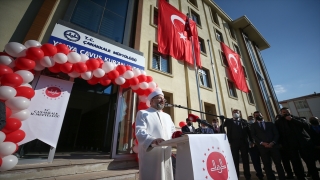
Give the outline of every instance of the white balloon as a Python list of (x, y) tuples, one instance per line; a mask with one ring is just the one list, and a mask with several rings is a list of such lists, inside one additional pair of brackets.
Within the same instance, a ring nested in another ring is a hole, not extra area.
[(90, 80), (91, 79), (93, 75), (91, 71), (86, 71), (88, 72), (81, 73), (81, 77), (85, 80)]
[(22, 84), (18, 87), (24, 86), (22, 87), (27, 87), (34, 88), (28, 83), (23, 83), (25, 84)]
[(133, 71), (129, 70), (127, 70), (123, 75), (124, 78), (126, 79), (130, 79), (134, 77), (134, 75)]
[(140, 71), (142, 75), (146, 75), (147, 74), (146, 71), (142, 70), (140, 70)]
[(121, 77), (117, 77), (115, 80), (115, 81), (117, 85), (121, 85), (125, 83), (126, 79), (125, 81), (125, 78)]
[(102, 68), (105, 72), (106, 73), (110, 72), (110, 71), (114, 70), (115, 66), (115, 64), (110, 62), (104, 62), (104, 65), (103, 63)]
[(72, 72), (67, 74), (71, 77), (74, 78), (76, 78), (80, 76), (80, 75), (81, 74), (75, 71)]
[(16, 96), (18, 97), (14, 97), (10, 99), (9, 99), (5, 102), (6, 106), (7, 106), (12, 110), (23, 110), (28, 108), (30, 104), (30, 100), (24, 97)]
[(27, 55), (25, 54), (26, 50), (26, 47), (23, 45), (17, 42), (10, 42), (5, 45), (5, 52), (14, 57), (21, 57)]
[(149, 84), (148, 82), (149, 88), (155, 89), (156, 87), (156, 83), (152, 81), (153, 82), (149, 82)]
[(133, 88), (131, 89), (135, 90), (139, 89), (139, 84), (135, 85), (130, 87)]
[(29, 40), (24, 43), (24, 44), (26, 48), (33, 47), (41, 47), (42, 46), (41, 43), (35, 40)]
[(2, 164), (0, 168), (0, 171), (4, 171), (9, 170), (16, 166), (16, 165), (18, 162), (18, 160), (16, 156), (12, 155), (9, 155), (2, 158)]
[(55, 62), (53, 58), (48, 56), (44, 56), (40, 61), (40, 64), (45, 67), (53, 67), (55, 64)]
[(53, 58), (54, 61), (59, 64), (63, 64), (67, 62), (68, 58), (67, 55), (66, 55), (63, 53), (58, 53), (54, 55)]
[(24, 83), (28, 83), (30, 82), (34, 79), (34, 75), (29, 71), (25, 70), (19, 70), (14, 73), (16, 73), (20, 75), (23, 79), (23, 85)]
[(27, 109), (23, 109), (25, 110), (17, 111), (13, 111), (11, 116), (9, 117), (11, 118), (15, 118), (20, 120), (21, 121), (22, 121), (29, 118), (30, 114), (30, 111)]
[(15, 143), (11, 142), (3, 142), (1, 143), (0, 144), (0, 157), (2, 157), (10, 155), (14, 152), (15, 152), (15, 151), (17, 147)]
[(4, 134), (1, 130), (0, 133), (0, 144), (4, 141), (6, 137), (5, 132)]
[(35, 61), (36, 64), (34, 70), (37, 71), (41, 71), (46, 68), (40, 64), (40, 61)]
[(80, 54), (81, 58), (80, 62), (81, 60), (81, 62), (85, 62), (90, 58), (85, 54)]
[(68, 57), (68, 61), (71, 63), (77, 63), (81, 61), (81, 56), (76, 52), (71, 52), (66, 56)]
[(7, 65), (7, 66), (11, 64), (9, 63), (12, 63), (14, 59), (9, 56), (1, 55), (0, 58), (0, 64)]
[(104, 76), (105, 75), (105, 71), (103, 69), (99, 68), (98, 68), (93, 71), (93, 75), (98, 78), (100, 78)]
[(133, 73), (134, 73), (134, 77), (136, 77), (140, 75), (141, 75), (141, 73), (139, 69), (135, 68), (136, 69), (132, 69)]
[(148, 83), (147, 82), (143, 82), (139, 84), (139, 87), (142, 89), (147, 89), (148, 87)]
[(141, 96), (139, 96), (140, 103), (141, 102), (146, 102), (147, 100), (147, 96), (143, 95)]
[(17, 93), (15, 89), (9, 86), (0, 86), (0, 99), (7, 100), (14, 97), (14, 95), (15, 97)]
[(138, 153), (138, 146), (137, 145), (132, 148), (133, 152)]

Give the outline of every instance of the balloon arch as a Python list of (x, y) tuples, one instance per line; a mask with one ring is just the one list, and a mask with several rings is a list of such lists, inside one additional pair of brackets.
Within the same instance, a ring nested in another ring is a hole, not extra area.
[[(18, 149), (17, 143), (23, 140), (25, 136), (25, 132), (19, 128), (22, 124), (21, 121), (28, 119), (30, 115), (28, 108), (30, 103), (30, 99), (35, 95), (35, 92), (29, 83), (33, 80), (35, 71), (40, 71), (46, 68), (51, 72), (56, 73), (62, 72), (67, 74), (73, 78), (79, 77), (87, 81), (91, 86), (99, 83), (105, 87), (112, 83), (120, 86), (123, 88), (132, 88), (133, 92), (138, 93), (139, 99), (138, 110), (149, 108), (146, 103), (148, 94), (159, 88), (151, 76), (147, 76), (145, 71), (133, 68), (127, 65), (119, 65), (109, 62), (105, 62), (101, 59), (90, 58), (84, 54), (79, 54), (70, 50), (67, 45), (63, 44), (52, 45), (48, 43), (42, 45), (37, 41), (33, 40), (29, 40), (22, 44), (15, 42), (9, 42), (5, 47), (5, 53), (0, 51), (0, 100), (5, 103), (6, 113), (6, 125), (0, 132), (0, 171), (5, 171), (13, 168), (18, 162), (17, 157), (13, 155)], [(138, 142), (133, 134), (135, 146), (131, 149), (136, 153), (138, 152)]]

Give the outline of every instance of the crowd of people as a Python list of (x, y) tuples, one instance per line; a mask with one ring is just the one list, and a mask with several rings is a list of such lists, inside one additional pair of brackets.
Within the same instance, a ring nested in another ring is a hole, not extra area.
[[(319, 174), (316, 165), (316, 161), (320, 161), (320, 127), (318, 117), (311, 117), (308, 123), (305, 119), (293, 116), (288, 108), (282, 108), (274, 123), (265, 119), (262, 113), (258, 111), (253, 112), (253, 116), (249, 116), (248, 120), (242, 119), (239, 110), (232, 110), (233, 118), (228, 118), (219, 126), (218, 119), (214, 118), (211, 125), (206, 120), (201, 120), (199, 128), (195, 128), (191, 120), (187, 118), (186, 121), (187, 125), (181, 128), (182, 133), (186, 134), (195, 133), (207, 134), (226, 133), (229, 141), (236, 172), (239, 178), (239, 164), (240, 156), (243, 165), (244, 177), (249, 180), (251, 176), (249, 162), (249, 155), (258, 178), (263, 180), (264, 176), (263, 169), (268, 180), (276, 180), (275, 171), (271, 168), (274, 163), (279, 180), (292, 179), (294, 174), (298, 180), (306, 180), (308, 175), (314, 180), (319, 180)], [(174, 125), (170, 116), (162, 111), (166, 101), (161, 91), (150, 93), (147, 103), (150, 103), (150, 108), (138, 112), (136, 122), (136, 136), (139, 142), (139, 157), (140, 179), (173, 179), (172, 165), (170, 156), (171, 148), (166, 146), (153, 148), (163, 141), (170, 139), (175, 130)], [(307, 169), (304, 169), (302, 159), (306, 165)], [(153, 171), (149, 171), (148, 167), (153, 167)], [(263, 167), (260, 166), (262, 161)], [(307, 175), (304, 170), (307, 170)]]

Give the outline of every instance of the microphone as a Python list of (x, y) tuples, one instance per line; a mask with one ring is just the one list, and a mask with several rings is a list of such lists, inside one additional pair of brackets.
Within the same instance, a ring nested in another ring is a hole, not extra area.
[(174, 107), (174, 105), (173, 104), (165, 103), (165, 107)]

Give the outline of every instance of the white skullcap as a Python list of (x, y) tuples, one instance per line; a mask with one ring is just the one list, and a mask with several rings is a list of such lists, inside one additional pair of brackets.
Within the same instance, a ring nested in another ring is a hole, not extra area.
[(156, 96), (159, 95), (164, 95), (162, 91), (157, 89), (157, 90), (154, 91), (148, 95), (147, 99), (148, 99), (146, 103), (148, 107), (152, 106), (150, 104), (151, 99)]

